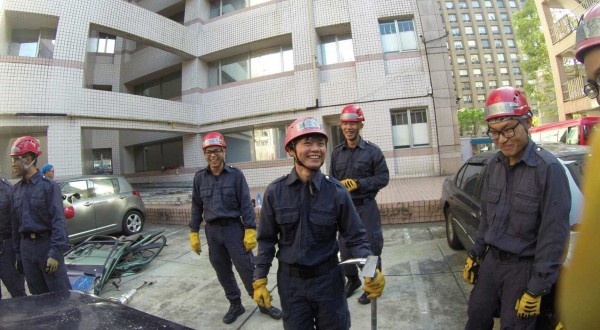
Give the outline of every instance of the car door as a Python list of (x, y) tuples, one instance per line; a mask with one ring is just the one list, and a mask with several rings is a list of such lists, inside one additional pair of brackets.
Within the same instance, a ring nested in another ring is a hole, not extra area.
[(94, 195), (95, 212), (98, 231), (106, 234), (109, 233), (116, 233), (121, 232), (122, 226), (122, 214), (126, 207), (126, 199), (119, 194), (118, 178), (105, 177), (107, 178), (95, 178), (91, 179)]
[(459, 191), (456, 197), (461, 200), (461, 206), (460, 214), (457, 214), (455, 223), (454, 224), (455, 228), (461, 228), (456, 233), (460, 235), (461, 229), (464, 237), (461, 241), (466, 249), (469, 249), (473, 244), (478, 226), (480, 216), (478, 196), (479, 187), (483, 176), (484, 164), (478, 161), (473, 161), (465, 164), (464, 172), (457, 184)]
[(469, 243), (467, 248), (470, 248), (474, 243), (481, 218), (481, 190), (486, 170), (485, 163), (481, 163), (472, 163), (471, 174), (470, 179), (469, 177), (470, 182), (476, 182), (471, 186), (465, 186), (464, 190), (470, 197), (471, 202), (470, 207), (469, 216), (465, 220), (465, 230), (467, 233)]
[(68, 181), (61, 185), (61, 192), (63, 196), (71, 205), (74, 209), (76, 215), (71, 219), (66, 220), (67, 230), (70, 241), (77, 240), (93, 235), (96, 227), (96, 225), (93, 198), (90, 189), (88, 180), (84, 179), (80, 179), (76, 180)]

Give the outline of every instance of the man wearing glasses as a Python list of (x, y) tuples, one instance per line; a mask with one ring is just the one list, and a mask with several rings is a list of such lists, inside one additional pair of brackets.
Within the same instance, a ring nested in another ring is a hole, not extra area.
[[(191, 218), (190, 227), (191, 231), (189, 236), (192, 250), (198, 254), (201, 252), (199, 235), (200, 223), (206, 220), (205, 231), (209, 249), (209, 259), (225, 292), (227, 298), (230, 302), (230, 308), (223, 318), (224, 324), (230, 324), (246, 311), (241, 302), (241, 293), (232, 269), (232, 263), (236, 268), (248, 294), (253, 298), (253, 274), (254, 270), (252, 250), (256, 247), (255, 225), (255, 217), (246, 180), (242, 172), (238, 169), (225, 164), (226, 144), (224, 137), (220, 133), (212, 132), (206, 134), (203, 141), (202, 148), (208, 166), (196, 173), (193, 185)], [(281, 319), (281, 310), (271, 305), (263, 307), (259, 305), (260, 312), (268, 315), (274, 319)]]
[(532, 113), (525, 97), (521, 91), (512, 87), (503, 87), (492, 91), (489, 95), (484, 110), (485, 119), (488, 124), (488, 135), (500, 151), (489, 159), (482, 189), (481, 204), (481, 219), (473, 247), (469, 252), (463, 275), (465, 281), (474, 285), (469, 299), (467, 329), (492, 329), (494, 315), (500, 310), (501, 328), (534, 329), (540, 310), (542, 296), (548, 293), (556, 281), (569, 233), (570, 190), (564, 168), (554, 155), (538, 146), (530, 139), (529, 132)]

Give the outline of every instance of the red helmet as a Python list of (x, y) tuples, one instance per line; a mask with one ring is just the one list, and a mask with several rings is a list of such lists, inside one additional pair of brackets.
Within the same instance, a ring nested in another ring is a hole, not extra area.
[(210, 132), (205, 135), (204, 138), (202, 145), (202, 149), (204, 150), (209, 147), (212, 146), (219, 146), (223, 148), (226, 148), (226, 143), (224, 138), (223, 135), (217, 132)]
[(486, 121), (491, 121), (489, 120), (505, 117), (516, 117), (527, 116), (531, 117), (532, 113), (526, 99), (524, 94), (517, 88), (506, 86), (493, 90), (488, 96), (484, 109), (484, 116)]
[(290, 143), (294, 140), (300, 137), (311, 134), (319, 134), (325, 137), (326, 140), (328, 140), (328, 136), (324, 129), (315, 118), (311, 117), (303, 117), (296, 119), (293, 123), (289, 125), (286, 133), (285, 142), (285, 151), (291, 151)]
[(345, 106), (342, 111), (340, 117), (340, 121), (343, 122), (362, 122), (365, 120), (364, 117), (362, 110), (359, 106), (351, 104), (346, 106)]
[(592, 47), (600, 46), (600, 4), (597, 4), (585, 12), (578, 26), (576, 34), (576, 54), (575, 56), (577, 60), (583, 63), (584, 53)]
[(24, 136), (15, 140), (11, 149), (11, 156), (23, 156), (26, 152), (31, 152), (39, 156), (42, 153), (39, 141), (33, 137), (29, 136)]

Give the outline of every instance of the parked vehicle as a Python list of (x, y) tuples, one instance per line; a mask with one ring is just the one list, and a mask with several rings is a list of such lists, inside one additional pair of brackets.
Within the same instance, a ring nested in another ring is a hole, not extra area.
[(593, 132), (598, 129), (596, 125), (600, 121), (600, 117), (584, 117), (580, 118), (545, 124), (540, 126), (531, 128), (530, 133), (533, 140), (537, 143), (561, 143), (579, 145), (589, 145), (590, 138)]
[[(487, 161), (496, 151), (477, 154), (464, 163), (458, 172), (444, 181), (441, 202), (446, 221), (447, 242), (452, 249), (458, 250), (464, 248), (469, 249), (473, 246), (481, 216), (481, 189), (485, 173)], [(572, 200), (570, 222), (572, 230), (576, 230), (578, 217), (583, 199), (581, 188), (583, 164), (591, 149), (585, 146), (558, 144), (542, 144), (540, 146), (556, 155), (565, 167), (571, 190)]]
[(65, 207), (72, 206), (74, 212), (74, 216), (66, 220), (69, 239), (71, 243), (79, 242), (91, 236), (123, 233), (127, 235), (132, 235), (142, 231), (145, 219), (145, 207), (140, 195), (129, 183), (124, 177), (120, 176), (107, 175), (105, 176), (86, 176), (71, 178), (59, 181), (63, 198), (67, 202)]

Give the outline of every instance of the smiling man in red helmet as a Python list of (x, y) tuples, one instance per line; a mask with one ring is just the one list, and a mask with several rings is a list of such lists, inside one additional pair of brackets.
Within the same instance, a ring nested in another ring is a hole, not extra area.
[(512, 87), (501, 87), (489, 93), (484, 110), (485, 119), (489, 125), (487, 133), (500, 151), (489, 159), (482, 189), (481, 204), (481, 219), (473, 247), (469, 252), (463, 275), (465, 281), (474, 285), (469, 299), (467, 329), (492, 329), (494, 316), (499, 310), (501, 327), (508, 329), (534, 329), (540, 312), (542, 296), (548, 293), (556, 281), (569, 233), (570, 190), (564, 169), (555, 156), (534, 144), (529, 135), (532, 113), (525, 97), (521, 91)]

